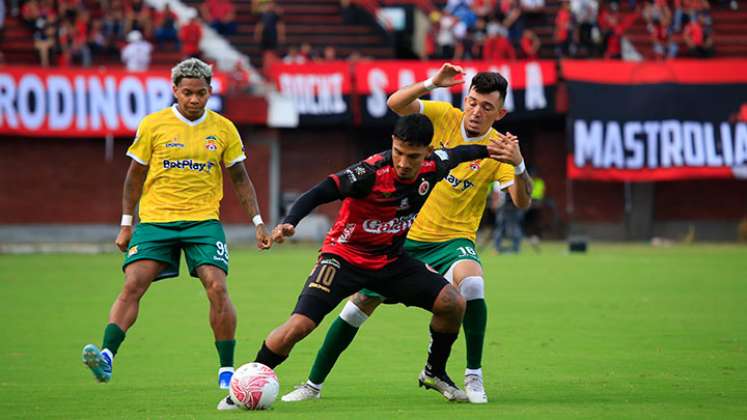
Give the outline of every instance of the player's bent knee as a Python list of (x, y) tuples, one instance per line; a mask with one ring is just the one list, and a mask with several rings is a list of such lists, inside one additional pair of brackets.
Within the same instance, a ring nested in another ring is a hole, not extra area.
[(450, 285), (445, 285), (439, 294), (434, 306), (434, 313), (441, 313), (460, 317), (464, 314), (466, 306), (465, 300), (455, 288)]
[(351, 300), (357, 308), (359, 308), (362, 312), (368, 316), (370, 316), (374, 311), (382, 302), (382, 300), (376, 297), (368, 296), (358, 292), (352, 296)]
[(459, 286), (460, 293), (464, 298), (467, 301), (479, 299), (484, 299), (484, 279), (480, 276), (471, 276), (463, 279)]
[(368, 315), (361, 310), (354, 302), (348, 301), (345, 305), (340, 314), (340, 318), (350, 325), (356, 328), (360, 328), (363, 323), (368, 319)]

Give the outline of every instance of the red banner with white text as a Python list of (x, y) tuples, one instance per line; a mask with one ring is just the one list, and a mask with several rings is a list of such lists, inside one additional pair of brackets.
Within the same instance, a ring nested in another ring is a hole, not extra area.
[[(133, 73), (121, 70), (67, 69), (50, 69), (8, 66), (0, 68), (0, 135), (13, 135), (55, 137), (97, 137), (109, 135), (120, 136), (130, 136), (134, 134), (141, 119), (148, 114), (173, 104), (172, 84), (168, 70)], [(221, 74), (214, 74), (212, 82), (213, 94), (208, 103), (209, 108), (218, 111), (222, 111), (222, 100), (221, 95), (224, 90), (226, 78)]]
[[(498, 72), (506, 78), (509, 85), (504, 104), (508, 112), (507, 119), (520, 119), (540, 116), (555, 112), (555, 86), (557, 82), (556, 64), (552, 61), (513, 61), (504, 63), (482, 62), (454, 62), (463, 67), (465, 72), (465, 83), (448, 89), (436, 89), (423, 98), (447, 102), (461, 109), (465, 97), (468, 92), (471, 79), (477, 72), (488, 71)], [(356, 91), (359, 94), (363, 124), (391, 124), (397, 116), (385, 106), (387, 97), (398, 89), (426, 79), (434, 75), (443, 63), (439, 61), (371, 61), (358, 63), (355, 68)]]
[(299, 126), (352, 124), (353, 118), (351, 103), (351, 95), (353, 91), (350, 63), (343, 61), (334, 61), (321, 63), (295, 64), (274, 63), (269, 72), (280, 93), (292, 98), (299, 115)]

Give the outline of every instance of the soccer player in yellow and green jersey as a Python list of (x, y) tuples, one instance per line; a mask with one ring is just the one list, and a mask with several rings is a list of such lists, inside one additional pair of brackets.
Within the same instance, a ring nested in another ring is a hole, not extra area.
[[(501, 152), (497, 161), (485, 159), (461, 164), (450, 172), (447, 178), (437, 184), (414, 222), (405, 245), (407, 252), (437, 270), (461, 292), (467, 303), (463, 324), (467, 349), (467, 368), (465, 372), (465, 393), (455, 395), (452, 380), (427, 376), (419, 379), (421, 386), (439, 391), (449, 400), (459, 400), (458, 395), (464, 395), (471, 403), (487, 403), (487, 396), (484, 390), (481, 365), (483, 345), (487, 318), (482, 267), (474, 245), (477, 230), (487, 202), (487, 197), (495, 183), (501, 188), (507, 188), (517, 207), (526, 208), (531, 204), (532, 181), (526, 171), (516, 136), (499, 134), (491, 125), (505, 116), (506, 111), (503, 107), (507, 89), (507, 81), (500, 74), (492, 72), (479, 73), (472, 78), (468, 94), (464, 101), (464, 112), (445, 102), (422, 101), (417, 98), (436, 88), (464, 84), (462, 67), (446, 63), (431, 79), (400, 89), (389, 97), (388, 106), (399, 115), (422, 113), (430, 118), (435, 128), (433, 143), (435, 147), (454, 147), (465, 144), (486, 144), (491, 140), (500, 140)], [(352, 341), (358, 329), (385, 297), (364, 289), (353, 296), (330, 327), (322, 347), (318, 353), (306, 384), (281, 398), (285, 401), (299, 401), (319, 397), (322, 385), (339, 355)]]
[[(255, 234), (258, 248), (267, 249), (272, 245), (271, 237), (261, 218), (254, 189), (243, 162), (246, 158), (240, 136), (234, 124), (224, 117), (205, 108), (211, 93), (212, 70), (207, 64), (191, 57), (172, 68), (173, 91), (177, 104), (147, 116), (140, 123), (135, 140), (126, 153), (132, 160), (124, 185), (122, 222), (116, 245), (126, 254), (123, 266), (125, 283), (110, 312), (101, 349), (91, 343), (83, 348), (83, 361), (100, 383), (111, 380), (112, 363), (126, 332), (134, 323), (138, 314), (140, 300), (153, 281), (178, 276), (181, 252), (184, 252), (190, 275), (199, 278), (207, 293), (210, 304), (210, 319), (220, 360), (219, 387), (227, 388), (233, 373), (233, 359), (235, 344), (236, 312), (226, 290), (229, 254), (222, 225), (219, 220), (219, 207), (223, 192), (221, 163), (227, 169), (242, 206), (255, 225)], [(139, 200), (139, 222), (133, 234), (132, 228), (133, 212)]]

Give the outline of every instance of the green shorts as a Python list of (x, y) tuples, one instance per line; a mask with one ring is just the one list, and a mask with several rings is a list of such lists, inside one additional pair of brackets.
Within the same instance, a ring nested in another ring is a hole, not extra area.
[(152, 260), (164, 262), (168, 265), (154, 280), (179, 276), (181, 250), (183, 249), (191, 277), (197, 277), (196, 268), (204, 264), (216, 266), (228, 274), (228, 265), (229, 255), (222, 224), (217, 220), (195, 221), (160, 223), (141, 223), (136, 226), (122, 268), (138, 260)]
[[(471, 260), (481, 263), (473, 242), (467, 239), (460, 238), (443, 242), (423, 242), (407, 239), (404, 245), (405, 251), (410, 255), (431, 267), (443, 276), (457, 262), (461, 260)], [(367, 289), (363, 289), (359, 292), (365, 296), (384, 299), (381, 295)]]

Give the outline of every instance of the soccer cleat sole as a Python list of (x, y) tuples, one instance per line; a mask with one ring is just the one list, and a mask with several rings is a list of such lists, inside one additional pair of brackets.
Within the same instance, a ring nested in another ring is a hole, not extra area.
[(102, 362), (100, 354), (95, 347), (89, 345), (89, 346), (84, 347), (83, 356), (82, 355), (83, 362), (92, 372), (96, 380), (101, 383), (107, 383), (111, 378), (111, 374), (106, 374), (100, 366)]

